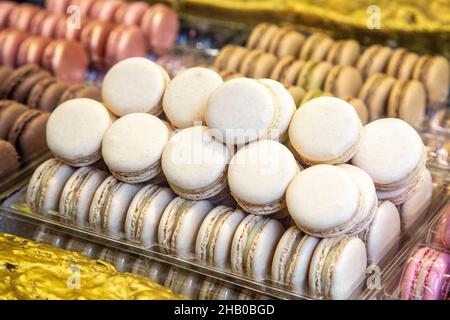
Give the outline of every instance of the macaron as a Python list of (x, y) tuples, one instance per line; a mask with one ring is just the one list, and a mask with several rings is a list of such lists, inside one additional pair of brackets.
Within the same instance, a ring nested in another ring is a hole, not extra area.
[(42, 27), (45, 20), (48, 16), (54, 14), (54, 13), (47, 10), (39, 10), (33, 17), (27, 30), (30, 33), (36, 36), (40, 36), (41, 34)]
[(118, 181), (112, 176), (108, 176), (102, 183), (95, 192), (89, 208), (89, 213), (88, 217), (89, 223), (92, 227), (105, 230), (110, 234), (117, 237), (124, 229), (124, 226), (129, 206), (137, 192), (143, 187), (141, 184), (129, 184)]
[(197, 124), (203, 123), (209, 97), (215, 89), (219, 87), (223, 82), (222, 78), (214, 71), (206, 68), (195, 67), (184, 70), (176, 76), (169, 82), (165, 91), (162, 103), (165, 115), (173, 126), (181, 129), (191, 127)]
[(81, 16), (85, 17), (89, 17), (90, 15), (90, 11), (92, 8), (95, 2), (98, 2), (98, 0), (71, 0), (71, 4), (74, 5), (78, 6), (80, 10)]
[(86, 225), (88, 221), (89, 209), (93, 198), (96, 191), (104, 180), (108, 177), (107, 173), (92, 166), (86, 166), (78, 169), (73, 173), (65, 185), (61, 194), (59, 205), (59, 214), (69, 220), (69, 221), (81, 226)]
[(219, 71), (218, 74), (222, 79), (224, 82), (237, 78), (245, 77), (243, 75), (237, 72), (232, 71), (228, 70), (221, 70), (223, 71)]
[(294, 60), (286, 69), (283, 76), (282, 74), (279, 79), (279, 81), (284, 84), (283, 85), (287, 87), (292, 85), (296, 85), (300, 73), (306, 62), (302, 60)]
[[(301, 230), (310, 235), (318, 237), (332, 237), (355, 231), (355, 226), (361, 224), (362, 218), (368, 216), (367, 212), (370, 212), (372, 203), (364, 197), (368, 197), (366, 189), (362, 189), (362, 178), (357, 180), (354, 176), (346, 170), (338, 166), (324, 165), (316, 165), (303, 170), (297, 174), (288, 186), (286, 193), (286, 201), (288, 210), (295, 223)], [(363, 187), (369, 189), (368, 185)]]
[(146, 42), (143, 31), (138, 28), (139, 27), (120, 25), (113, 28), (108, 37), (105, 50), (105, 62), (107, 66), (111, 66), (118, 62), (131, 57), (145, 57), (147, 50)]
[(164, 174), (169, 184), (175, 193), (185, 198), (193, 200), (199, 200), (227, 196), (227, 174), (228, 164), (232, 156), (232, 150), (213, 137), (209, 132), (207, 127), (196, 126), (190, 128), (182, 129), (172, 136), (164, 147), (161, 163)]
[(194, 254), (197, 235), (200, 227), (204, 219), (214, 206), (207, 200), (196, 201), (184, 199), (179, 196), (171, 201), (164, 211), (164, 212), (161, 218), (158, 230), (158, 242), (163, 248), (163, 250), (172, 250), (178, 255), (184, 257), (188, 257), (192, 254)]
[(174, 9), (163, 4), (157, 3), (148, 8), (142, 17), (140, 25), (141, 29), (147, 35), (147, 41), (150, 45), (152, 52), (161, 55), (172, 49), (175, 44), (180, 27), (178, 16)]
[(361, 50), (360, 45), (356, 40), (350, 39), (348, 40), (343, 40), (335, 41), (331, 46), (326, 56), (326, 60), (334, 65), (339, 65), (354, 66), (360, 55)]
[(300, 169), (294, 157), (288, 149), (283, 145), (275, 141), (269, 140), (260, 140), (251, 143), (242, 148), (235, 154), (231, 160), (228, 171), (228, 181), (232, 195), (240, 206), (247, 212), (259, 215), (267, 215), (282, 211), (286, 209), (285, 194), (289, 184)]
[(412, 78), (413, 70), (416, 63), (419, 58), (417, 54), (409, 52), (406, 48), (396, 48), (393, 52), (389, 60), (386, 70), (386, 74), (393, 77), (403, 80), (408, 80)]
[(39, 73), (43, 70), (38, 66), (33, 64), (29, 64), (16, 69), (15, 69), (5, 81), (1, 84), (0, 89), (0, 96), (4, 99), (12, 99), (16, 89), (26, 80), (31, 76), (36, 75), (34, 74)]
[(309, 60), (324, 61), (328, 52), (330, 48), (334, 42), (331, 38), (324, 34), (319, 32), (309, 35), (305, 41), (301, 49), (299, 57), (302, 60)]
[(29, 110), (25, 105), (16, 102), (11, 100), (0, 100), (0, 139), (7, 141), (9, 133), (15, 122), (17, 118), (25, 112)]
[(112, 123), (112, 119), (106, 108), (100, 103), (94, 100), (82, 98), (67, 101), (57, 107), (52, 113), (48, 121), (46, 134), (48, 147), (55, 157), (73, 166), (85, 166), (94, 163), (100, 159), (102, 155), (101, 150), (103, 136)]
[(270, 46), (273, 39), (280, 29), (281, 28), (274, 24), (268, 24), (260, 34), (260, 36), (258, 40), (257, 41), (256, 48), (265, 52), (267, 52), (270, 50)]
[(278, 242), (284, 232), (284, 228), (279, 221), (271, 218), (257, 215), (247, 215), (239, 224), (235, 232), (232, 243), (230, 256), (231, 262), (231, 270), (235, 273), (252, 278), (256, 280), (264, 280), (270, 273), (271, 266), (276, 248)]
[(52, 77), (46, 77), (37, 82), (31, 90), (28, 96), (27, 104), (30, 108), (34, 108), (46, 111), (53, 111), (57, 107), (62, 96), (64, 92), (68, 89), (69, 85), (64, 82)]
[(313, 90), (318, 89), (323, 90), (326, 83), (326, 79), (328, 74), (332, 68), (331, 64), (327, 62), (323, 62), (312, 60), (306, 62), (299, 73), (296, 85), (301, 87), (307, 90)]
[(252, 50), (245, 53), (239, 68), (231, 68), (228, 62), (228, 69), (238, 71), (242, 74), (248, 77), (258, 79), (265, 78), (269, 77), (278, 60), (276, 56), (272, 54), (256, 49), (257, 50)]
[(44, 53), (45, 49), (51, 40), (47, 38), (37, 36), (35, 37), (29, 37), (24, 40), (21, 44), (17, 53), (17, 65), (34, 64), (38, 65), (41, 63)]
[(239, 47), (235, 45), (225, 45), (220, 51), (218, 55), (216, 57), (214, 61), (213, 66), (218, 70), (227, 70), (228, 61), (229, 61), (231, 55), (236, 49), (244, 53), (248, 51), (244, 50), (241, 50), (237, 49)]
[(19, 84), (15, 87), (13, 92), (11, 92), (10, 97), (14, 100), (21, 103), (27, 103), (30, 93), (34, 86), (40, 81), (47, 78), (50, 78), (51, 76), (46, 70), (40, 70), (34, 73), (35, 74), (30, 75)]
[(291, 95), (294, 100), (296, 107), (300, 106), (302, 99), (306, 93), (306, 92), (302, 87), (296, 86), (288, 86), (286, 88)]
[(158, 235), (158, 229), (161, 217), (168, 204), (172, 201), (175, 196), (173, 192), (168, 188), (158, 186), (149, 184), (142, 188), (134, 197), (128, 209), (125, 222), (125, 234), (127, 239), (133, 241), (143, 244), (146, 248), (157, 243)]
[(114, 24), (107, 22), (97, 20), (93, 20), (86, 24), (83, 28), (81, 32), (81, 42), (84, 46), (89, 54), (95, 66), (101, 69), (105, 68), (106, 66), (105, 58), (108, 39), (114, 27)]
[(50, 44), (46, 46), (42, 60), (42, 67), (50, 71), (61, 80), (74, 83), (78, 83), (85, 79), (86, 73), (88, 68), (89, 60), (88, 56), (82, 44), (76, 41), (60, 40), (55, 40), (50, 42)]
[(165, 90), (169, 81), (169, 77), (164, 69), (155, 63), (145, 58), (135, 57), (123, 60), (112, 67), (105, 75), (102, 86), (102, 95), (104, 103), (111, 112), (118, 116), (122, 116), (130, 113), (141, 112), (159, 115), (162, 111), (161, 101)]
[(30, 109), (19, 116), (15, 121), (9, 133), (8, 140), (10, 143), (14, 145), (20, 156), (22, 161), (29, 161), (39, 154), (43, 153), (47, 150), (46, 135), (46, 127), (50, 114), (46, 112)]
[(130, 3), (126, 8), (126, 10), (122, 18), (121, 22), (126, 25), (132, 26), (133, 25), (138, 25), (141, 23), (143, 15), (144, 15), (149, 6), (146, 2), (142, 1), (137, 1)]
[(21, 44), (28, 36), (28, 34), (22, 31), (13, 29), (14, 30), (8, 29), (10, 30), (4, 30), (2, 33), (1, 45), (0, 50), (0, 61), (3, 66), (9, 67), (13, 68), (17, 66), (17, 62), (16, 57)]
[(331, 97), (333, 96), (329, 93), (319, 89), (314, 89), (316, 90), (309, 90), (304, 93), (299, 103), (298, 108), (299, 108), (305, 104), (307, 102), (316, 98), (323, 97)]
[(13, 10), (17, 5), (17, 4), (11, 1), (2, 1), (0, 4), (0, 28), (3, 29), (7, 27), (9, 22), (9, 16)]
[[(16, 6), (13, 10), (10, 15), (10, 21), (9, 26), (18, 30), (24, 31), (28, 30), (31, 22), (35, 14), (40, 11), (40, 7), (36, 5), (28, 4), (23, 4), (19, 6)], [(16, 10), (17, 14), (14, 13)]]
[(347, 96), (356, 97), (361, 89), (363, 82), (360, 72), (355, 68), (350, 66), (340, 65), (336, 65), (331, 68), (326, 76), (325, 83), (323, 87), (324, 91), (328, 92), (337, 97), (343, 97)]
[(270, 24), (266, 23), (260, 23), (253, 28), (249, 36), (247, 41), (246, 46), (249, 49), (256, 49), (258, 45), (258, 43), (265, 31), (269, 28)]
[(413, 79), (421, 81), (424, 85), (427, 92), (427, 103), (432, 107), (441, 106), (447, 101), (449, 94), (450, 70), (450, 66), (448, 60), (441, 56), (434, 56), (424, 55), (417, 60), (413, 73)]
[(57, 211), (61, 194), (65, 185), (75, 170), (75, 169), (55, 159), (49, 159), (40, 165), (34, 172), (28, 185), (26, 196), (26, 202), (31, 210), (33, 212), (39, 214), (45, 214), (51, 211)]
[(346, 101), (352, 105), (357, 113), (363, 125), (367, 124), (369, 119), (369, 112), (367, 106), (363, 100), (362, 99), (346, 96), (342, 97), (342, 99)]
[(416, 80), (397, 80), (393, 86), (390, 93), (387, 105), (387, 116), (392, 117), (399, 118), (413, 125), (418, 126), (422, 124), (425, 118), (426, 108), (426, 90), (422, 83)]
[(391, 252), (395, 252), (398, 250), (400, 242), (401, 226), (400, 215), (395, 205), (389, 201), (381, 201), (378, 207), (374, 218), (367, 228), (358, 235), (365, 244), (367, 249), (368, 263), (372, 265), (377, 265)]
[(70, 85), (65, 83), (65, 86), (60, 84), (55, 87), (56, 88), (52, 88), (59, 93), (59, 90), (64, 90), (61, 95), (57, 103), (59, 105), (69, 100), (81, 98), (85, 98), (101, 102), (102, 98), (100, 90), (96, 86), (92, 85), (84, 84), (74, 84)]
[(289, 68), (296, 60), (297, 59), (292, 56), (289, 55), (282, 58), (280, 58), (274, 67), (271, 73), (270, 78), (277, 81), (283, 81), (286, 74), (286, 73)]
[(418, 133), (408, 124), (403, 120), (391, 118), (377, 120), (365, 125), (360, 146), (352, 160), (352, 163), (367, 172), (373, 180), (378, 191), (392, 191), (408, 185), (414, 182), (425, 165), (426, 157), (423, 143)]
[(316, 247), (320, 240), (321, 239), (306, 235), (295, 226), (292, 226), (286, 230), (277, 245), (272, 264), (272, 280), (279, 283), (287, 286), (292, 290), (303, 293), (308, 293), (307, 286), (308, 282), (310, 261)]
[(309, 277), (309, 286), (311, 294), (316, 297), (321, 297), (336, 300), (348, 299), (355, 292), (365, 279), (367, 263), (367, 255), (364, 243), (358, 237), (343, 236), (345, 237), (326, 238), (321, 240), (318, 244), (311, 259)]
[(201, 224), (196, 241), (195, 251), (197, 259), (208, 264), (226, 270), (230, 265), (230, 252), (234, 234), (239, 224), (246, 216), (243, 211), (225, 206), (217, 206), (209, 212)]
[(376, 73), (380, 73), (385, 72), (388, 62), (391, 57), (392, 53), (392, 49), (388, 47), (376, 44), (371, 46), (363, 51), (357, 62), (356, 67), (361, 73), (364, 79)]
[(147, 181), (157, 176), (161, 173), (161, 158), (163, 149), (169, 138), (170, 133), (166, 125), (158, 118), (152, 115), (144, 113), (133, 113), (122, 117), (114, 122), (105, 132), (102, 141), (102, 155), (104, 160), (112, 174), (119, 180), (129, 183), (138, 183)]
[(10, 76), (13, 71), (13, 69), (8, 67), (0, 66), (0, 87), (6, 79)]
[(369, 117), (370, 121), (376, 120), (384, 117), (387, 111), (387, 105), (391, 90), (395, 83), (395, 78), (379, 73), (377, 73), (370, 76), (364, 83), (359, 93), (358, 97), (363, 100), (366, 104), (369, 110)]
[(376, 215), (377, 210), (378, 206), (378, 199), (374, 183), (370, 176), (365, 172), (361, 169), (355, 166), (347, 164), (338, 165), (338, 167), (345, 170), (356, 182), (358, 185), (362, 199), (360, 201), (360, 205), (362, 208), (360, 217), (351, 230), (348, 231), (347, 234), (352, 235), (357, 234), (368, 227), (373, 221)]
[(101, 2), (101, 6), (99, 11), (95, 13), (95, 17), (91, 16), (93, 18), (104, 21), (108, 21), (112, 22), (114, 18), (115, 14), (119, 7), (123, 5), (125, 1), (119, 0), (111, 0), (107, 1), (103, 1)]
[(300, 161), (306, 164), (311, 165), (322, 163), (331, 164), (335, 164), (344, 163), (351, 159), (357, 151), (360, 144), (363, 129), (360, 118), (352, 106), (347, 102), (341, 99), (332, 97), (320, 97), (309, 101), (301, 106), (295, 113), (289, 128), (289, 136), (290, 142), (300, 157)]
[(39, 35), (43, 36), (44, 37), (52, 39), (56, 39), (57, 37), (58, 28), (58, 24), (60, 24), (60, 21), (65, 21), (67, 24), (67, 20), (65, 16), (65, 11), (64, 14), (51, 14), (46, 16), (41, 26)]
[(407, 262), (400, 284), (400, 299), (405, 300), (446, 300), (449, 294), (448, 285), (449, 285), (448, 274), (450, 266), (450, 254), (435, 250), (429, 247), (422, 247), (413, 252)]
[(421, 217), (422, 217), (427, 213), (427, 209), (431, 202), (433, 194), (433, 185), (431, 173), (426, 169), (422, 171), (423, 177), (419, 184), (416, 188), (414, 194), (405, 202), (399, 207), (400, 214), (402, 225), (402, 229), (407, 230), (411, 228), (414, 224), (419, 223)]
[(10, 143), (4, 140), (0, 140), (0, 177), (3, 177), (7, 175), (5, 174), (9, 174), (19, 167), (19, 156), (16, 151), (13, 145)]
[(446, 205), (443, 210), (439, 219), (436, 221), (434, 229), (434, 234), (432, 238), (432, 243), (436, 245), (446, 249), (450, 249), (450, 206)]
[(269, 47), (269, 52), (275, 55), (279, 58), (290, 56), (297, 57), (305, 40), (305, 36), (302, 34), (294, 30), (294, 28), (290, 26), (286, 26), (278, 29), (271, 41)]
[(280, 122), (280, 106), (272, 89), (267, 85), (260, 81), (246, 78), (238, 78), (226, 82), (213, 91), (208, 100), (205, 118), (206, 122), (214, 137), (219, 140), (227, 144), (235, 144), (237, 145), (253, 141), (259, 138), (266, 137), (273, 130), (277, 129)]

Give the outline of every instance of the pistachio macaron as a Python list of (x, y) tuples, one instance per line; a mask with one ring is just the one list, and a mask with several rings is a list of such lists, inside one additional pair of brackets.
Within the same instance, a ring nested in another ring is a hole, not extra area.
[(154, 115), (160, 115), (162, 112), (162, 100), (164, 92), (170, 79), (166, 71), (157, 64), (145, 58), (139, 57), (133, 57), (121, 61), (113, 66), (106, 74), (103, 80), (102, 87), (102, 97), (104, 103), (111, 112), (118, 116), (122, 116), (131, 113), (141, 112), (142, 113), (150, 113)]
[(137, 192), (131, 202), (126, 214), (125, 225), (125, 235), (128, 240), (134, 241), (143, 244), (146, 248), (157, 243), (158, 228), (161, 217), (166, 207), (175, 196), (173, 192), (168, 188), (150, 184), (147, 185)]
[(283, 145), (275, 141), (269, 140), (260, 140), (251, 143), (242, 148), (235, 154), (231, 160), (228, 171), (228, 179), (231, 193), (239, 205), (247, 212), (259, 215), (267, 215), (282, 211), (286, 209), (285, 194), (289, 184), (300, 169), (292, 153)]
[(98, 188), (108, 175), (105, 171), (96, 168), (92, 166), (80, 167), (75, 171), (65, 185), (60, 198), (59, 205), (59, 212), (62, 216), (66, 217), (76, 224), (83, 225), (87, 223), (90, 206), (95, 193)]
[(197, 237), (195, 248), (196, 257), (201, 261), (213, 266), (223, 269), (229, 268), (230, 263), (230, 256), (231, 246), (234, 234), (239, 224), (246, 216), (242, 210), (232, 208), (225, 206), (218, 206), (211, 210), (201, 224)]
[(310, 165), (322, 163), (331, 164), (335, 164), (344, 163), (351, 159), (356, 152), (360, 143), (362, 132), (362, 126), (360, 118), (352, 106), (347, 102), (341, 99), (333, 97), (320, 97), (309, 101), (301, 106), (295, 113), (289, 128), (289, 138), (291, 144), (298, 154), (301, 162)]
[(199, 200), (228, 195), (227, 173), (228, 164), (232, 156), (232, 152), (229, 147), (214, 138), (210, 133), (207, 127), (199, 126), (183, 129), (173, 135), (164, 147), (161, 163), (164, 174), (169, 184), (175, 193), (185, 198), (193, 200)]
[(313, 296), (337, 300), (348, 299), (355, 292), (365, 279), (367, 263), (367, 252), (364, 244), (358, 237), (343, 236), (345, 237), (326, 238), (322, 239), (317, 246), (311, 259), (309, 278), (309, 284), (310, 292)]
[(143, 186), (139, 184), (128, 184), (115, 179), (113, 176), (110, 176), (105, 179), (96, 191), (92, 200), (89, 210), (89, 224), (93, 227), (99, 229), (104, 230), (113, 236), (119, 236), (124, 228), (124, 224), (129, 206), (135, 195)]
[(271, 130), (277, 129), (280, 122), (280, 106), (272, 89), (267, 85), (257, 80), (246, 78), (238, 78), (226, 82), (220, 86), (213, 92), (208, 100), (205, 118), (207, 124), (213, 136), (217, 139), (227, 144), (233, 144), (240, 145), (263, 137), (267, 137)]
[(112, 174), (119, 180), (129, 183), (138, 183), (147, 181), (158, 176), (161, 172), (161, 158), (164, 147), (170, 136), (170, 132), (167, 126), (157, 117), (146, 113), (132, 113), (124, 116), (115, 121), (105, 133), (102, 142), (102, 154), (104, 160)]
[(207, 200), (196, 201), (184, 199), (180, 197), (175, 197), (169, 204), (163, 212), (158, 229), (158, 242), (163, 250), (172, 250), (182, 257), (188, 257), (194, 254), (197, 235), (200, 227), (207, 214), (210, 212), (213, 207), (211, 203)]
[(57, 107), (52, 113), (48, 121), (46, 129), (47, 145), (55, 157), (68, 164), (74, 166), (84, 166), (92, 164), (99, 160), (102, 156), (101, 149), (103, 136), (112, 123), (112, 117), (104, 105), (94, 100), (83, 98), (80, 98), (67, 101)]
[(258, 280), (262, 280), (266, 278), (270, 272), (271, 265), (277, 244), (285, 229), (280, 222), (271, 218), (255, 215), (247, 215), (240, 223), (235, 232), (232, 242), (230, 260), (231, 258), (231, 270), (236, 273)]
[(40, 165), (34, 172), (28, 185), (26, 196), (26, 202), (32, 212), (38, 214), (46, 214), (50, 211), (57, 211), (60, 197), (65, 185), (75, 170), (75, 169), (55, 159), (49, 159)]
[(179, 74), (170, 81), (164, 94), (163, 101), (163, 107), (166, 117), (175, 128), (185, 128), (190, 127), (196, 124), (204, 122), (204, 115), (206, 111), (207, 101), (212, 92), (223, 83), (222, 78), (215, 71), (205, 68), (196, 67), (187, 69)]

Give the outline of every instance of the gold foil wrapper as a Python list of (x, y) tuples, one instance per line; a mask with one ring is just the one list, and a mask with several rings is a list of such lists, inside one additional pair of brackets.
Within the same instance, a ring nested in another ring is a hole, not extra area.
[(93, 299), (97, 300), (126, 299), (160, 300), (173, 299), (186, 299), (161, 286), (148, 278), (136, 274), (118, 272), (115, 267), (104, 261), (91, 259), (77, 253), (67, 251), (8, 234), (0, 233), (0, 299)]

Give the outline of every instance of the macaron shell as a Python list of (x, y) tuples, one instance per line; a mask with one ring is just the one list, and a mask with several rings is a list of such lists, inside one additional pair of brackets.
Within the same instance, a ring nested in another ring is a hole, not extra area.
[(9, 100), (0, 100), (0, 139), (7, 141), (8, 135), (16, 120), (20, 115), (29, 110), (25, 105), (18, 103), (13, 102)]
[(2, 177), (15, 171), (19, 166), (19, 156), (16, 151), (13, 145), (6, 141), (2, 140), (0, 140), (0, 177)]
[[(153, 51), (157, 54), (161, 55), (170, 50), (174, 46), (180, 27), (178, 17), (176, 11), (169, 7), (162, 4), (154, 4), (144, 15), (142, 19), (141, 28), (147, 33), (149, 42)], [(144, 22), (149, 11), (151, 11), (150, 23), (151, 23), (150, 29), (146, 29)]]
[(115, 63), (131, 57), (144, 57), (147, 51), (147, 47), (143, 32), (139, 28), (132, 26), (118, 26), (113, 29), (110, 34), (107, 41), (105, 50), (106, 54), (106, 63), (111, 66)]
[(377, 73), (371, 76), (364, 84), (359, 94), (359, 98), (363, 99), (367, 105), (369, 109), (369, 114), (370, 122), (381, 118), (385, 115), (388, 99), (392, 88), (395, 82), (394, 78)]
[(16, 5), (14, 2), (10, 1), (2, 1), (2, 3), (0, 3), (0, 28), (2, 29), (7, 27), (8, 25), (8, 18), (12, 11), (16, 6)]
[[(445, 103), (449, 95), (450, 69), (450, 65), (447, 59), (441, 56), (424, 56), (419, 59), (414, 70), (413, 78), (421, 81), (424, 85), (427, 91), (428, 97), (428, 102), (434, 105)], [(420, 59), (424, 60), (422, 64), (420, 64)]]
[(197, 122), (203, 122), (208, 100), (213, 91), (221, 85), (223, 81), (217, 73), (209, 69), (196, 67), (188, 69), (182, 72), (170, 81), (164, 94), (163, 103), (163, 108), (166, 115), (173, 126), (177, 128), (185, 128), (193, 126)]
[(360, 118), (362, 125), (366, 125), (368, 122), (369, 116), (368, 109), (366, 105), (363, 100), (362, 100), (358, 98), (347, 97), (348, 96), (341, 98), (344, 100), (350, 103), (354, 108)]
[(254, 27), (248, 38), (246, 47), (249, 49), (254, 49), (257, 47), (258, 43), (261, 38), (261, 36), (264, 32), (269, 26), (269, 24), (267, 23), (260, 23)]
[(406, 81), (398, 80), (393, 87), (388, 102), (388, 117), (398, 117), (413, 125), (419, 126), (425, 120), (426, 106), (426, 94), (425, 87), (418, 81), (414, 80)]
[(284, 35), (279, 44), (278, 49), (276, 52), (277, 57), (281, 58), (287, 56), (292, 56), (297, 57), (305, 40), (305, 37), (300, 33), (296, 31), (293, 30)]
[(102, 93), (103, 101), (110, 111), (119, 116), (136, 112), (153, 113), (156, 109), (163, 96), (166, 85), (166, 79), (162, 68), (153, 62), (145, 58), (136, 57), (134, 58), (129, 58), (120, 62), (115, 65), (106, 73), (102, 86)]
[(130, 3), (127, 7), (126, 10), (121, 20), (122, 23), (126, 25), (138, 25), (141, 23), (143, 15), (148, 8), (149, 6), (146, 2), (140, 1)]
[(17, 66), (16, 56), (18, 51), (21, 44), (28, 36), (27, 34), (21, 31), (15, 30), (11, 30), (6, 33), (5, 37), (4, 42), (1, 48), (1, 61), (3, 66), (9, 67), (13, 68)]
[(331, 74), (331, 70), (328, 74), (325, 84), (324, 90), (333, 93), (334, 96), (339, 97), (343, 97), (347, 96), (356, 97), (361, 89), (363, 82), (360, 72), (355, 68), (348, 66), (343, 66), (341, 67), (333, 67), (339, 69), (334, 79), (330, 79), (330, 82), (327, 81)]

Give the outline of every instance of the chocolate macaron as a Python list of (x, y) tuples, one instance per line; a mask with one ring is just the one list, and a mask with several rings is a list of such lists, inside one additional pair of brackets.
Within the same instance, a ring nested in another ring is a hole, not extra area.
[(19, 167), (19, 157), (13, 145), (10, 143), (4, 140), (0, 140), (0, 177), (1, 177)]
[(0, 100), (0, 139), (4, 140), (8, 140), (8, 135), (15, 121), (20, 115), (29, 110), (25, 105), (16, 102), (11, 100)]

